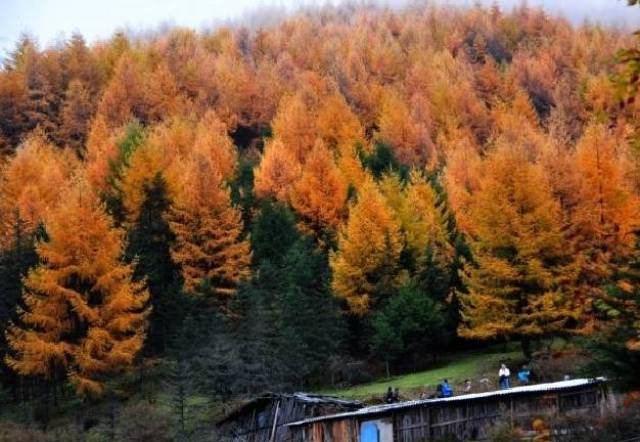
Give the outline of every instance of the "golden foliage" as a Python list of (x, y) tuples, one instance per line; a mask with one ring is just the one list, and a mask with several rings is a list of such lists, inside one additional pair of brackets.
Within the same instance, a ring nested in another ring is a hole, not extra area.
[(408, 106), (396, 92), (388, 91), (383, 100), (381, 114), (378, 122), (380, 139), (394, 149), (399, 160), (406, 164), (422, 165), (434, 158), (433, 146), (426, 127), (415, 120), (411, 114)]
[(312, 110), (307, 104), (301, 93), (283, 97), (278, 107), (278, 110), (272, 123), (274, 138), (282, 142), (286, 149), (292, 153), (298, 162), (302, 163), (307, 155), (312, 149), (315, 143), (317, 130), (316, 118)]
[(335, 93), (323, 99), (318, 112), (317, 123), (318, 134), (328, 147), (342, 154), (349, 154), (357, 144), (364, 144), (364, 132), (361, 124), (358, 118), (351, 109), (341, 94)]
[(255, 175), (254, 188), (257, 196), (261, 197), (272, 196), (277, 200), (283, 202), (289, 202), (292, 190), (294, 185), (300, 177), (302, 167), (298, 159), (293, 151), (288, 149), (280, 140), (277, 139), (272, 141), (265, 146), (264, 153), (259, 165), (255, 171)]
[[(70, 151), (60, 151), (47, 142), (42, 134), (34, 133), (21, 146), (14, 157), (9, 160), (3, 167), (0, 182), (0, 231), (6, 233), (10, 231), (8, 227), (14, 221), (16, 216), (26, 223), (29, 229), (34, 229), (44, 218), (48, 211), (55, 207), (61, 198), (60, 192), (74, 172), (77, 162)], [(2, 237), (0, 241), (0, 245), (5, 246), (7, 238)]]
[(391, 294), (402, 283), (404, 276), (399, 268), (398, 262), (402, 248), (402, 241), (400, 227), (374, 181), (368, 180), (361, 189), (357, 201), (350, 206), (348, 220), (339, 233), (337, 250), (330, 255), (330, 265), (333, 272), (332, 287), (337, 296), (345, 300), (353, 314), (360, 315), (366, 314), (372, 306)]
[(405, 191), (404, 200), (401, 208), (400, 217), (402, 228), (405, 233), (405, 239), (408, 248), (414, 256), (417, 262), (421, 261), (428, 247), (440, 262), (446, 263), (451, 261), (453, 252), (447, 227), (446, 215), (442, 204), (438, 202), (437, 195), (432, 187), (419, 172), (413, 171), (410, 177), (410, 181)]
[(550, 186), (541, 167), (530, 162), (524, 150), (501, 145), (484, 162), (477, 190), (473, 192), (469, 210), (470, 221), (473, 225), (470, 243), (475, 263), (466, 263), (464, 277), (468, 293), (458, 293), (462, 308), (462, 324), (459, 329), (461, 336), (484, 339), (499, 336), (539, 336), (561, 330), (569, 318), (577, 318), (580, 312), (565, 289), (573, 280), (575, 273), (571, 260), (571, 250), (562, 230), (562, 219), (559, 205), (553, 197)]
[(123, 197), (123, 204), (128, 221), (137, 219), (140, 207), (144, 199), (144, 183), (150, 183), (158, 173), (163, 174), (167, 180), (169, 197), (174, 198), (175, 186), (179, 173), (174, 166), (193, 149), (195, 135), (194, 126), (191, 121), (181, 118), (174, 118), (155, 127), (142, 146), (138, 147), (130, 157), (128, 166), (120, 185)]
[[(574, 160), (576, 188), (574, 204), (569, 213), (576, 249), (580, 259), (580, 277), (578, 283), (578, 294), (588, 313), (592, 313), (590, 307), (594, 299), (605, 296), (602, 285), (621, 268), (621, 264), (633, 256), (637, 240), (636, 233), (640, 223), (640, 202), (633, 190), (631, 182), (627, 179), (622, 161), (626, 148), (604, 125), (592, 124), (587, 127), (583, 136), (577, 146)], [(586, 318), (585, 328), (587, 332), (595, 324), (591, 315)]]
[(61, 126), (60, 130), (64, 143), (68, 146), (76, 150), (80, 156), (82, 155), (89, 122), (91, 116), (93, 112), (94, 106), (90, 92), (86, 86), (79, 80), (74, 80), (70, 82), (65, 95), (65, 100), (61, 115)]
[[(478, 262), (465, 268), (470, 291), (465, 304), (467, 335), (547, 333), (576, 311), (565, 304), (565, 285), (584, 305), (603, 294), (602, 285), (632, 258), (636, 239), (640, 190), (640, 155), (632, 139), (640, 101), (621, 109), (616, 96), (614, 50), (633, 42), (624, 31), (573, 25), (525, 6), (509, 14), (481, 7), (466, 10), (415, 7), (388, 12), (365, 8), (329, 8), (318, 14), (301, 14), (254, 33), (241, 28), (223, 28), (207, 35), (181, 28), (130, 41), (123, 32), (89, 47), (79, 35), (59, 47), (40, 48), (27, 38), (8, 56), (0, 77), (0, 152), (3, 167), (0, 186), (0, 234), (19, 216), (32, 229), (60, 204), (60, 192), (74, 174), (85, 176), (93, 196), (121, 197), (127, 223), (138, 217), (145, 185), (159, 173), (166, 179), (168, 198), (173, 201), (172, 223), (180, 238), (175, 249), (191, 292), (207, 281), (218, 296), (227, 296), (247, 273), (248, 251), (237, 208), (232, 207), (227, 186), (236, 182), (240, 154), (245, 165), (256, 159), (263, 136), (273, 129), (254, 174), (254, 194), (293, 206), (307, 231), (319, 235), (326, 228), (339, 230), (338, 249), (332, 256), (333, 288), (360, 315), (392, 292), (403, 277), (397, 263), (401, 249), (419, 263), (427, 249), (438, 254), (438, 261), (448, 263), (452, 253), (445, 224), (444, 197), (461, 233), (470, 237)], [(359, 158), (378, 140), (388, 144), (399, 162), (416, 168), (407, 184), (388, 174), (376, 183)], [(136, 118), (145, 130), (145, 139), (113, 177), (124, 126)], [(579, 272), (565, 271), (567, 256), (550, 244), (555, 240), (575, 256)], [(437, 196), (423, 175), (442, 171), (443, 192)], [(237, 152), (229, 134), (250, 148)], [(514, 306), (532, 316), (522, 323)], [(347, 194), (359, 198), (346, 211)], [(81, 165), (65, 146), (72, 147), (81, 159)], [(39, 126), (40, 136), (26, 136)], [(91, 345), (103, 346), (98, 334)]]
[(459, 228), (470, 235), (473, 231), (473, 223), (470, 218), (470, 207), (473, 201), (473, 192), (478, 189), (481, 171), (482, 161), (480, 156), (476, 150), (465, 143), (461, 143), (463, 145), (449, 153), (446, 167), (444, 175), (444, 180), (448, 194), (449, 202), (456, 217)]
[(140, 117), (142, 113), (144, 86), (139, 64), (134, 58), (125, 53), (119, 60), (115, 67), (114, 73), (98, 105), (98, 112), (103, 115), (110, 127), (119, 127), (127, 123), (134, 117)]
[(210, 157), (211, 161), (215, 163), (217, 169), (224, 180), (229, 180), (234, 176), (237, 164), (237, 153), (232, 141), (227, 134), (227, 127), (218, 117), (213, 111), (208, 111), (197, 124), (193, 149)]
[(25, 281), (24, 308), (20, 310), (20, 323), (11, 325), (6, 335), (12, 352), (7, 359), (8, 365), (22, 375), (41, 376), (51, 380), (66, 372), (70, 373), (70, 379), (81, 396), (98, 396), (103, 392), (104, 376), (130, 366), (143, 344), (148, 293), (141, 283), (134, 283), (131, 279), (132, 268), (119, 262), (123, 251), (122, 232), (112, 227), (112, 222), (85, 182), (79, 181), (68, 187), (60, 204), (45, 217), (48, 240), (38, 244), (37, 251), (42, 263), (29, 273)]
[(630, 184), (626, 178), (623, 163), (624, 147), (603, 125), (593, 124), (586, 128), (585, 133), (576, 148), (575, 166), (578, 177), (578, 198), (572, 222), (578, 231), (581, 241), (588, 243), (581, 246), (591, 260), (609, 259), (613, 256), (628, 256), (635, 244), (635, 232), (640, 224), (640, 207), (638, 197), (633, 192)]
[(193, 294), (212, 294), (223, 298), (234, 294), (237, 283), (249, 275), (250, 253), (249, 241), (242, 238), (243, 225), (240, 211), (231, 204), (229, 191), (224, 185), (221, 173), (208, 155), (195, 151), (181, 162), (178, 183), (173, 207), (169, 216), (170, 225), (176, 236), (176, 240), (172, 248), (172, 256), (175, 262), (180, 265), (186, 290)]
[(181, 95), (174, 77), (166, 63), (162, 62), (153, 71), (146, 75), (143, 80), (144, 88), (144, 94), (142, 98), (144, 103), (142, 109), (146, 118), (150, 122), (159, 122), (169, 117), (182, 114), (186, 105), (186, 102)]
[(111, 172), (110, 165), (118, 158), (119, 150), (117, 144), (117, 135), (110, 131), (108, 126), (103, 116), (97, 115), (91, 124), (87, 142), (87, 151), (85, 160), (85, 176), (88, 182), (95, 191), (99, 193), (104, 192), (108, 189), (108, 178)]
[(334, 162), (332, 154), (325, 146), (323, 142), (319, 140), (309, 155), (302, 169), (301, 177), (294, 185), (291, 197), (291, 205), (301, 215), (312, 231), (317, 232), (327, 227), (337, 227), (343, 217), (347, 196), (347, 186), (340, 172)]

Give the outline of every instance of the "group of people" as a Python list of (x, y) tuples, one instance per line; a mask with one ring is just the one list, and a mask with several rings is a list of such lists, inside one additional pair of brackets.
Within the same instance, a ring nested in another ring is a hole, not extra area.
[[(509, 368), (503, 362), (499, 371), (499, 383), (500, 389), (507, 389), (511, 388), (511, 373)], [(530, 382), (531, 374), (531, 370), (525, 365), (523, 365), (517, 374), (517, 378), (520, 385), (528, 385)]]
[[(445, 398), (452, 397), (454, 393), (453, 388), (447, 379), (443, 379), (443, 381), (437, 386), (435, 394), (428, 396), (429, 399), (436, 398)], [(498, 374), (499, 387), (504, 390), (511, 388), (511, 370), (503, 363), (500, 368)], [(517, 374), (517, 378), (519, 385), (528, 385), (531, 380), (531, 370), (525, 365), (523, 365)], [(399, 402), (399, 389), (389, 386), (384, 398), (385, 402), (388, 404)], [(463, 393), (470, 393), (472, 389), (472, 385), (470, 379), (464, 380)], [(423, 393), (422, 398), (426, 398)]]
[(399, 389), (396, 387), (395, 389), (390, 386), (389, 385), (387, 392), (384, 397), (385, 403), (389, 404), (396, 403), (400, 401), (399, 394)]
[[(452, 397), (454, 393), (453, 388), (447, 379), (444, 379), (436, 388), (435, 394), (427, 396), (423, 393), (422, 398), (427, 398), (431, 399), (436, 398), (443, 398)], [(498, 375), (499, 385), (500, 389), (507, 389), (511, 388), (511, 374), (510, 370), (505, 364), (501, 364)], [(517, 374), (517, 378), (519, 385), (528, 385), (531, 380), (531, 370), (525, 365), (523, 365)], [(472, 389), (472, 384), (470, 380), (466, 378), (462, 390), (464, 394), (470, 393)], [(385, 399), (387, 403), (393, 403), (393, 392), (390, 386)], [(397, 394), (395, 396), (397, 399)]]

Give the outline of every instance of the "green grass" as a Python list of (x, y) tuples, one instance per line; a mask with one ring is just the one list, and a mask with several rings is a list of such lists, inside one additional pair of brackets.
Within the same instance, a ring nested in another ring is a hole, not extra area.
[[(507, 361), (519, 361), (522, 357), (521, 352), (509, 349), (506, 353), (492, 350), (464, 353), (443, 361), (433, 368), (425, 371), (397, 376), (366, 384), (358, 385), (341, 389), (325, 390), (321, 393), (346, 398), (363, 398), (383, 395), (389, 386), (398, 387), (402, 396), (406, 395), (413, 396), (409, 393), (418, 393), (418, 390), (426, 391), (430, 393), (435, 391), (435, 386), (446, 377), (456, 390), (461, 387), (465, 379), (470, 379), (474, 382), (483, 377), (496, 378), (500, 363)], [(511, 369), (515, 369), (516, 365), (511, 364)]]

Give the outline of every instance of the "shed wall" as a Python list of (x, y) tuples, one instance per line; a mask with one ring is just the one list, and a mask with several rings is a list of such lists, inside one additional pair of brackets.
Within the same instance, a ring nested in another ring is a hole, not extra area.
[(608, 402), (608, 394), (605, 384), (587, 386), (564, 391), (553, 391), (522, 395), (506, 395), (477, 400), (425, 403), (417, 406), (398, 409), (372, 415), (363, 414), (328, 420), (323, 420), (291, 428), (290, 438), (291, 442), (359, 442), (358, 432), (362, 422), (389, 419), (393, 424), (393, 431), (391, 435), (381, 432), (380, 442), (418, 442), (437, 441), (448, 435), (455, 435), (462, 440), (485, 440), (490, 427), (499, 421), (530, 431), (534, 420), (541, 417), (555, 416), (559, 414), (576, 414), (599, 415), (604, 411)]

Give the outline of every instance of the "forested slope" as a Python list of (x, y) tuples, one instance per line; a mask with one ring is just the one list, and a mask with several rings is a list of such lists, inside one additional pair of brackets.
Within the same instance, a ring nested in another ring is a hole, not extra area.
[(467, 345), (518, 339), (528, 359), (543, 340), (578, 335), (629, 374), (638, 368), (639, 333), (637, 232), (640, 225), (639, 103), (628, 99), (626, 68), (615, 59), (617, 50), (635, 45), (629, 32), (588, 24), (578, 26), (525, 6), (504, 13), (498, 7), (461, 9), (422, 5), (394, 11), (376, 7), (348, 6), (300, 12), (268, 28), (227, 27), (205, 32), (176, 29), (137, 39), (121, 33), (88, 46), (80, 34), (53, 46), (40, 46), (27, 35), (19, 41), (0, 71), (0, 311), (2, 378), (7, 404), (36, 404), (38, 422), (47, 422), (50, 408), (62, 397), (97, 403), (143, 394), (148, 374), (182, 406), (193, 396), (215, 403), (266, 390), (330, 387), (428, 366), (436, 354)]

